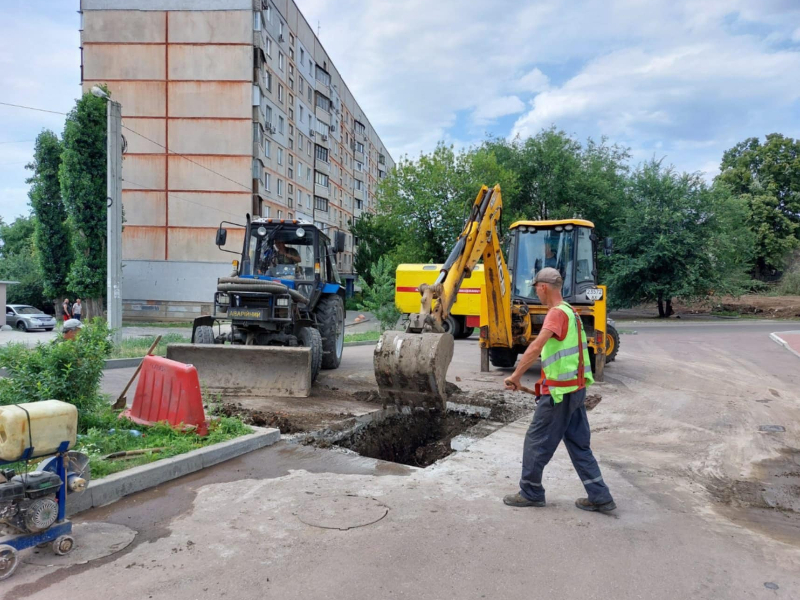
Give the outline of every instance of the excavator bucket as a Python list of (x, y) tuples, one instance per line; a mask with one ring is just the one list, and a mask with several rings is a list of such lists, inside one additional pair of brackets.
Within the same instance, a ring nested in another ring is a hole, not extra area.
[(381, 396), (397, 404), (420, 408), (444, 410), (446, 406), (446, 373), (452, 359), (454, 350), (454, 337), (448, 333), (407, 333), (396, 331), (388, 331), (382, 335), (376, 346), (374, 353), (374, 369)]
[(197, 369), (201, 387), (205, 390), (223, 397), (306, 397), (310, 396), (312, 379), (311, 349), (303, 347), (203, 344), (168, 344), (166, 358), (191, 365)]

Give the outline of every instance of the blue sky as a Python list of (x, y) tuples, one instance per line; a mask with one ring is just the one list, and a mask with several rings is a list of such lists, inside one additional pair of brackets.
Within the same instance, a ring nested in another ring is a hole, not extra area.
[[(778, 132), (800, 138), (800, 3), (796, 0), (546, 0), (536, 1), (500, 0), (296, 0), (312, 26), (320, 25), (322, 42), (394, 158), (431, 150), (440, 139), (462, 148), (479, 142), (489, 133), (497, 136), (530, 135), (553, 124), (580, 139), (603, 136), (631, 148), (634, 163), (656, 155), (683, 170), (704, 172), (710, 179), (717, 171), (722, 152), (744, 138)], [(0, 25), (0, 101), (67, 112), (79, 91), (80, 67), (77, 0), (4, 0)], [(28, 211), (25, 163), (30, 160), (33, 139), (43, 127), (62, 132), (63, 117), (0, 106), (0, 217), (8, 221)]]

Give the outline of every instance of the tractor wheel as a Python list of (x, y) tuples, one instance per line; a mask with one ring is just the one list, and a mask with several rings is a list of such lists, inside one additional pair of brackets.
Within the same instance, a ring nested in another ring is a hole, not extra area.
[(453, 315), (449, 315), (443, 322), (442, 325), (445, 333), (450, 333), (454, 338), (458, 339), (460, 334), (461, 329), (460, 325), (458, 321)]
[(513, 368), (515, 365), (517, 360), (518, 352), (509, 348), (489, 348), (489, 355), (492, 366), (499, 368)]
[(0, 581), (9, 578), (14, 572), (17, 567), (19, 560), (18, 551), (10, 545), (2, 544), (0, 547)]
[(215, 344), (215, 339), (214, 333), (212, 327), (207, 325), (196, 327), (195, 334), (194, 343), (199, 344)]
[(606, 335), (606, 362), (609, 363), (614, 361), (619, 349), (620, 343), (620, 337), (618, 331), (612, 326), (608, 324)]
[(298, 339), (303, 347), (307, 347), (311, 349), (311, 378), (312, 384), (316, 379), (320, 370), (323, 358), (323, 344), (321, 334), (317, 329), (310, 327), (302, 327), (298, 335)]
[(321, 368), (326, 369), (335, 369), (339, 367), (342, 358), (345, 330), (345, 314), (343, 302), (339, 295), (330, 295), (322, 298), (318, 303), (316, 312), (318, 328), (322, 338), (322, 355)]

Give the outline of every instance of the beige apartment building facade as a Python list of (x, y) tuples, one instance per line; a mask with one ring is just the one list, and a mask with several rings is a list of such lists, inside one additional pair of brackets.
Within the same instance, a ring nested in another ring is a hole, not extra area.
[[(246, 213), (272, 218), (313, 221), (331, 236), (338, 230), (346, 232), (345, 251), (338, 256), (339, 270), (351, 290), (354, 284), (353, 257), (356, 241), (350, 232), (350, 222), (375, 209), (375, 186), (393, 167), (392, 158), (293, 0), (81, 0), (82, 83), (84, 91), (103, 83), (121, 104), (126, 145), (123, 164), (123, 201), (126, 219), (123, 234), (123, 292), (125, 315), (128, 319), (190, 318), (208, 311), (218, 277), (230, 274), (230, 256), (214, 246), (215, 232), (221, 221), (243, 224)], [(228, 248), (241, 248), (242, 232), (229, 225)]]

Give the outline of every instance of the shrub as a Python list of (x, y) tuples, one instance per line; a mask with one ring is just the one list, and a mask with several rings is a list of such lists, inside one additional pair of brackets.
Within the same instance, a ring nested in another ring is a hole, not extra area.
[(364, 301), (359, 305), (359, 309), (369, 311), (379, 320), (382, 332), (396, 325), (400, 314), (396, 307), (394, 298), (395, 292), (395, 286), (394, 269), (389, 259), (382, 257), (370, 268), (370, 274), (374, 283), (369, 284), (361, 278), (360, 284), (363, 290)]
[(46, 344), (39, 344), (33, 349), (17, 344), (10, 345), (0, 351), (0, 367), (6, 368), (12, 377), (0, 379), (0, 405), (55, 399), (70, 403), (77, 407), (82, 420), (103, 401), (98, 391), (105, 360), (113, 349), (109, 337), (109, 330), (105, 322), (98, 318), (85, 325), (75, 339), (66, 340), (61, 336)]
[(777, 289), (777, 293), (780, 295), (800, 295), (800, 266), (796, 265), (795, 267), (785, 273), (778, 284)]

